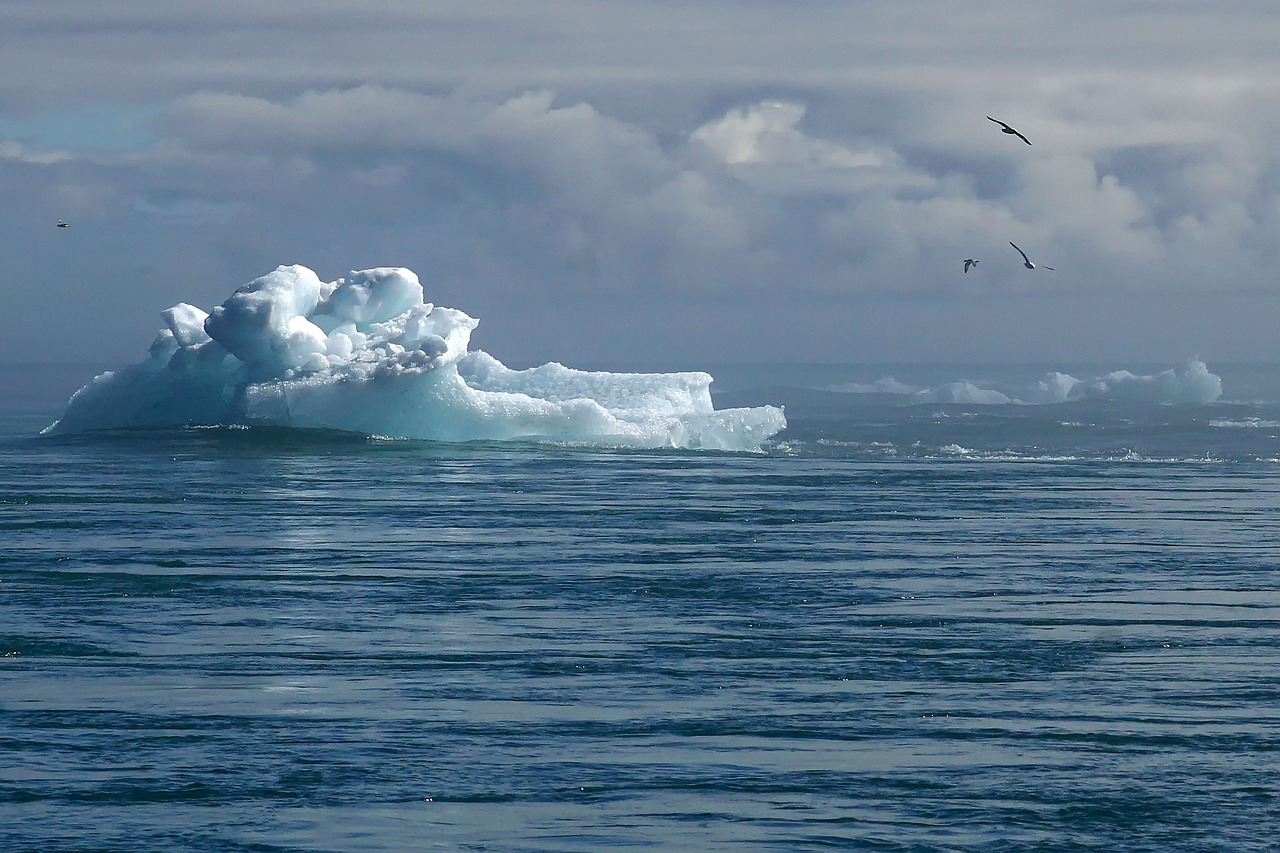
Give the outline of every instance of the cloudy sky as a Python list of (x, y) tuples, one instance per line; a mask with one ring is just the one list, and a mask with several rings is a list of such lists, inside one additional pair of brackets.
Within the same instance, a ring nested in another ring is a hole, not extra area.
[[(161, 0), (0, 0), (0, 361), (140, 361), (163, 311), (179, 301), (211, 309), (240, 285), (282, 264), (303, 263), (327, 281), (372, 266), (408, 266), (421, 276), (429, 299), (481, 318), (472, 342), (516, 368), (553, 360), (580, 367), (698, 367), (720, 362), (1034, 361), (1169, 365), (1198, 354), (1210, 363), (1277, 360), (1280, 313), (1280, 13), (1270, 0), (1073, 0), (804, 0), (226, 0), (203, 8)], [(1056, 271), (1024, 270), (1009, 240)], [(1000, 133), (987, 114), (1014, 124), (1034, 145)], [(962, 259), (981, 259), (966, 276)]]

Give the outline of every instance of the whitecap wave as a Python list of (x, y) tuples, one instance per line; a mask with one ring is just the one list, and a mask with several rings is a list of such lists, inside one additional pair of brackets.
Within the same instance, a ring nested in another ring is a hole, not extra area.
[(1226, 429), (1273, 429), (1280, 428), (1280, 421), (1255, 417), (1247, 417), (1242, 419), (1213, 419), (1208, 422), (1210, 427)]
[(701, 372), (646, 374), (578, 371), (554, 363), (527, 370), (511, 370), (486, 353), (467, 349), (477, 320), (458, 310), (426, 304), (418, 277), (406, 268), (371, 268), (327, 284), (304, 266), (284, 266), (243, 286), (210, 313), (183, 302), (161, 313), (165, 323), (144, 362), (97, 377), (72, 396), (64, 415), (44, 432), (64, 433), (106, 429), (208, 425), (254, 425), (335, 430), (390, 437), (447, 441), (537, 440), (604, 446), (753, 450), (787, 426), (782, 409), (772, 406), (715, 410), (710, 395), (711, 376)]

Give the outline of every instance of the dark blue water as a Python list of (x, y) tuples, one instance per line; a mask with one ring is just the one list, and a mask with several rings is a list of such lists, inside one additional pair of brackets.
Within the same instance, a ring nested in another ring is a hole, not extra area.
[(915, 404), (874, 395), (831, 394), (811, 370), (740, 375), (721, 391), (725, 403), (786, 402), (790, 428), (761, 454), (589, 450), (527, 445), (436, 445), (268, 430), (201, 429), (35, 438), (91, 372), (9, 369), (0, 444), (0, 851), (810, 850), (1268, 850), (1280, 828), (1280, 403), (1268, 369), (1223, 371), (1224, 398), (1211, 404), (1093, 401), (1050, 406)]

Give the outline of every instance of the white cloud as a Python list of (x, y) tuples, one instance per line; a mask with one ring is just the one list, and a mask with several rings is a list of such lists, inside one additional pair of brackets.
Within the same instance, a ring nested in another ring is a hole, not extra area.
[[(215, 224), (245, 215), (310, 227), (348, 215), (374, 224), (397, 218), (430, 232), (447, 219), (455, 229), (473, 231), (464, 248), (505, 258), (506, 286), (593, 290), (639, 294), (655, 288), (725, 293), (772, 289), (782, 279), (798, 291), (919, 292), (943, 287), (956, 258), (980, 251), (1010, 260), (1009, 239), (1022, 243), (1052, 265), (1089, 271), (1088, 282), (1043, 282), (1040, 287), (1214, 290), (1256, 274), (1266, 254), (1254, 238), (1280, 207), (1264, 179), (1277, 165), (1246, 141), (1189, 143), (1196, 133), (1180, 130), (1176, 158), (1165, 157), (1168, 146), (1110, 148), (1046, 136), (1029, 148), (1011, 145), (980, 115), (969, 122), (986, 136), (984, 158), (943, 161), (860, 134), (826, 136), (811, 130), (805, 103), (771, 99), (735, 107), (672, 138), (579, 101), (562, 102), (547, 90), (496, 99), (364, 85), (275, 99), (205, 92), (180, 99), (160, 120), (164, 143), (133, 156), (140, 172), (188, 189), (146, 195), (136, 208)], [(989, 263), (965, 287), (1022, 286), (1019, 265)], [(1195, 255), (1230, 265), (1238, 274), (1208, 278), (1163, 262)], [(1149, 139), (1152, 124), (1121, 139)], [(437, 244), (438, 256), (464, 250)], [(994, 178), (1001, 188), (994, 194), (982, 188)]]
[[(0, 137), (0, 180), (12, 220), (27, 216), (14, 199), (48, 216), (98, 217), (118, 238), (97, 243), (95, 262), (143, 293), (137, 257), (149, 248), (127, 236), (185, 227), (181, 252), (221, 259), (239, 280), (294, 260), (340, 275), (352, 266), (406, 264), (435, 286), (533, 299), (600, 294), (633, 302), (700, 297), (750, 317), (751, 298), (776, 293), (840, 301), (852, 317), (866, 298), (1000, 300), (1032, 293), (1070, 300), (1115, 295), (1250, 293), (1271, 287), (1280, 219), (1280, 158), (1271, 142), (1280, 131), (1280, 17), (1235, 5), (1109, 2), (1039, 6), (1019, 2), (816, 4), (751, 3), (613, 4), (607, 16), (588, 0), (403, 3), (231, 3), (189, 10), (148, 0), (24, 4), (0, 0), (7, 42), (0, 56), (0, 118), (21, 118), (97, 104), (132, 105), (158, 135), (123, 150), (88, 152), (48, 140)], [(1029, 278), (1007, 245), (1011, 238), (1060, 271)], [(1007, 118), (1033, 138), (1030, 148), (999, 134), (985, 115)], [(981, 256), (979, 270), (957, 279), (960, 258)]]
[(819, 139), (811, 138), (797, 129), (806, 112), (805, 105), (767, 100), (747, 108), (731, 110), (720, 120), (703, 125), (692, 134), (692, 138), (721, 158), (728, 165), (756, 165), (807, 164), (825, 168), (848, 169), (885, 166), (887, 159), (883, 154), (867, 150), (856, 151)]
[(0, 141), (0, 160), (6, 160), (35, 165), (49, 165), (73, 159), (73, 155), (67, 151), (57, 150), (33, 150), (17, 142), (11, 141)]

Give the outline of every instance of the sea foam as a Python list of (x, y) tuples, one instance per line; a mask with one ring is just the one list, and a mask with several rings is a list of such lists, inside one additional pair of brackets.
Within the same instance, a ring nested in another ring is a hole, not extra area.
[(552, 363), (526, 370), (512, 370), (484, 351), (469, 351), (470, 334), (479, 322), (461, 311), (425, 303), (422, 285), (414, 272), (403, 268), (368, 269), (327, 284), (306, 266), (283, 266), (243, 286), (210, 313), (183, 302), (161, 313), (164, 322), (144, 362), (100, 375), (73, 395), (64, 414), (43, 432), (66, 433), (108, 429), (233, 425), (326, 429), (389, 437), (446, 441), (538, 440), (604, 446), (753, 450), (787, 426), (782, 409), (772, 406), (714, 410), (710, 394), (711, 376), (701, 372), (653, 374), (587, 372)]

